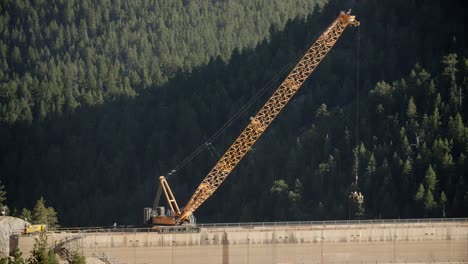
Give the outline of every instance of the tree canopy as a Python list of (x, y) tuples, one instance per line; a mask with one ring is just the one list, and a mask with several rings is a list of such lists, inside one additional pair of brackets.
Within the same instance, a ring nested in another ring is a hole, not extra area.
[[(359, 187), (365, 198), (360, 218), (449, 217), (465, 216), (468, 211), (467, 144), (467, 105), (463, 100), (468, 91), (468, 67), (463, 4), (460, 0), (450, 3), (406, 1), (350, 1), (345, 8), (340, 1), (332, 0), (319, 8), (312, 8), (318, 1), (234, 1), (73, 1), (3, 1), (0, 5), (0, 136), (0, 169), (10, 208), (32, 208), (41, 195), (54, 207), (64, 225), (107, 225), (114, 223), (140, 224), (141, 210), (153, 201), (159, 175), (166, 175), (200, 145), (205, 149), (168, 179), (180, 205), (184, 204), (219, 156), (233, 141), (302, 53), (343, 9), (350, 7), (362, 23), (359, 29), (348, 29), (311, 77), (214, 196), (196, 212), (199, 222), (343, 219), (348, 217), (348, 192), (357, 172)], [(47, 207), (43, 201), (40, 212), (23, 210), (24, 215), (44, 220)], [(233, 116), (237, 117), (213, 141), (205, 142)]]

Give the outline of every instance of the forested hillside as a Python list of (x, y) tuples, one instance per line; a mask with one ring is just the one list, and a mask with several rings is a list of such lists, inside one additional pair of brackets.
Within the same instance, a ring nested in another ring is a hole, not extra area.
[(179, 70), (190, 72), (193, 67), (206, 64), (210, 58), (219, 56), (225, 60), (229, 58), (234, 48), (252, 48), (261, 40), (268, 37), (271, 29), (282, 30), (287, 20), (308, 15), (317, 6), (322, 6), (325, 0), (261, 1), (242, 0), (232, 1), (213, 1), (209, 0), (181, 1), (144, 0), (132, 1), (111, 0), (99, 1), (55, 0), (51, 1), (7, 0), (0, 3), (0, 66), (1, 95), (0, 121), (11, 124), (43, 119), (50, 115), (56, 115), (73, 110), (81, 105), (96, 105), (124, 96), (134, 96), (144, 90), (164, 83)]
[[(56, 55), (39, 56), (36, 64), (19, 63), (12, 67), (14, 48), (3, 57), (9, 67), (3, 69), (1, 108), (6, 109), (0, 128), (0, 173), (8, 194), (7, 204), (12, 208), (30, 207), (41, 195), (56, 209), (61, 225), (90, 225), (118, 223), (140, 224), (143, 207), (152, 205), (159, 175), (167, 173), (214, 133), (265, 86), (266, 91), (223, 133), (212, 142), (213, 148), (205, 151), (168, 179), (180, 204), (184, 204), (221, 153), (227, 148), (285, 75), (283, 69), (290, 69), (297, 58), (341, 11), (352, 7), (362, 26), (358, 29), (348, 29), (334, 48), (267, 132), (213, 197), (196, 212), (199, 220), (205, 222), (334, 219), (348, 218), (348, 191), (354, 176), (354, 150), (359, 158), (359, 186), (365, 197), (365, 218), (384, 218), (465, 216), (468, 211), (468, 182), (466, 158), (468, 154), (466, 102), (468, 69), (463, 2), (450, 3), (398, 0), (387, 2), (373, 0), (353, 1), (345, 6), (339, 1), (332, 0), (321, 10), (301, 7), (301, 0), (288, 8), (279, 6), (281, 1), (207, 1), (207, 10), (239, 5), (235, 10), (255, 14), (264, 6), (269, 23), (263, 31), (250, 24), (252, 15), (234, 15), (223, 24), (216, 19), (212, 27), (198, 27), (212, 37), (196, 33), (200, 39), (190, 43), (190, 27), (198, 23), (189, 19), (170, 32), (172, 41), (154, 36), (149, 54), (136, 47), (138, 56), (132, 58), (122, 44), (143, 41), (135, 32), (147, 35), (153, 25), (140, 28), (131, 22), (132, 9), (137, 21), (154, 21), (147, 17), (186, 17), (166, 12), (162, 14), (138, 1), (121, 4), (120, 21), (113, 8), (92, 8), (94, 12), (108, 13), (108, 27), (94, 34), (81, 7), (74, 11), (74, 22), (87, 21), (86, 34), (92, 48), (69, 45), (53, 51), (49, 41), (42, 40), (35, 45)], [(65, 78), (51, 86), (54, 66), (68, 59), (73, 66), (70, 74), (62, 64), (55, 72)], [(66, 107), (44, 98), (66, 98), (68, 91), (73, 91), (74, 107)], [(24, 97), (30, 110), (30, 117), (11, 105), (21, 105)], [(230, 12), (200, 12), (195, 16), (202, 21), (211, 14), (226, 15)], [(118, 41), (98, 40), (113, 31), (118, 32)], [(238, 33), (214, 33), (223, 28), (238, 28)], [(38, 12), (47, 25), (53, 20), (44, 14), (52, 10)], [(203, 1), (179, 2), (184, 11), (194, 3)], [(152, 81), (144, 84), (145, 66)], [(105, 67), (107, 74), (99, 78), (99, 67)], [(283, 28), (280, 22), (298, 15)], [(160, 42), (166, 42), (168, 50), (159, 51)], [(359, 102), (356, 93), (359, 60)], [(16, 42), (2, 34), (1, 42)], [(359, 128), (358, 145), (356, 149), (356, 123)], [(248, 41), (242, 39), (243, 34), (256, 38)], [(43, 37), (47, 35), (41, 24), (39, 31)], [(28, 85), (20, 84), (27, 78), (33, 79)], [(12, 32), (16, 24), (9, 23), (8, 31)], [(5, 9), (2, 1), (2, 12), (13, 12), (11, 8)], [(48, 107), (42, 116), (41, 104)], [(187, 45), (188, 53), (183, 53), (183, 45)], [(18, 86), (10, 86), (16, 77)], [(207, 42), (216, 47), (209, 51)], [(107, 24), (104, 16), (99, 24)], [(57, 9), (65, 7), (57, 2)], [(356, 121), (356, 107), (360, 117)], [(67, 12), (56, 12), (61, 17)], [(263, 37), (267, 38), (252, 48)], [(78, 0), (77, 6), (86, 5)], [(21, 56), (22, 62), (30, 57)]]

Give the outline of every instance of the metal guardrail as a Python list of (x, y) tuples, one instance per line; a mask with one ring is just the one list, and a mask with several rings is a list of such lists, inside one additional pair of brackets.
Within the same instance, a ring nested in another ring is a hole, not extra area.
[[(298, 221), (276, 222), (254, 222), (232, 223), (201, 223), (197, 224), (197, 227), (202, 228), (242, 228), (265, 227), (281, 227), (285, 226), (289, 227), (296, 226), (318, 226), (361, 225), (393, 224), (432, 223), (452, 223), (457, 222), (468, 223), (468, 218), (423, 218), (421, 219), (384, 219), (362, 220), (352, 220), (318, 221)], [(112, 233), (135, 232), (160, 232), (154, 229), (145, 227), (145, 228), (130, 226), (119, 226), (115, 227), (111, 226), (105, 227), (84, 227), (62, 228), (57, 228), (52, 230), (48, 230), (48, 232), (53, 232), (60, 233), (64, 232), (69, 233)]]
[(349, 220), (307, 221), (298, 221), (276, 222), (255, 222), (233, 223), (216, 223), (198, 224), (197, 226), (201, 228), (220, 227), (254, 227), (289, 226), (311, 226), (309, 225), (317, 226), (340, 225), (357, 225), (390, 224), (420, 223), (443, 223), (464, 222), (468, 222), (468, 218), (423, 218), (421, 219), (385, 219), (363, 220)]

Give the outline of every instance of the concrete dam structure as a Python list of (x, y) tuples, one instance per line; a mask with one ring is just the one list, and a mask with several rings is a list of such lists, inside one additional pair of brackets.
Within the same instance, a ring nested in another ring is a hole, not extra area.
[[(48, 233), (49, 244), (58, 247), (65, 247), (70, 251), (77, 251), (89, 258), (100, 259), (104, 263), (220, 263), (224, 264), (271, 263), (406, 263), (468, 263), (468, 219), (385, 220), (306, 222), (220, 224), (200, 225), (200, 232), (192, 233), (159, 233), (146, 229), (114, 229), (64, 230)], [(27, 256), (34, 246), (34, 236), (17, 236), (12, 244), (13, 248), (17, 247)]]

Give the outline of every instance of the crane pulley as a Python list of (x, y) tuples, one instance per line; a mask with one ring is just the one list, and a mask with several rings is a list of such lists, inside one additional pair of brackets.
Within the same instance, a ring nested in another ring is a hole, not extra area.
[(251, 117), (250, 122), (240, 135), (222, 156), (195, 191), (186, 206), (180, 212), (167, 182), (163, 176), (160, 177), (160, 181), (172, 212), (171, 220), (167, 222), (167, 216), (163, 221), (163, 216), (157, 215), (152, 217), (152, 224), (161, 224), (161, 223), (173, 225), (187, 222), (190, 217), (217, 189), (233, 170), (277, 116), (323, 59), (335, 44), (347, 26), (359, 26), (360, 22), (349, 12), (342, 12), (320, 36), (300, 60), (282, 83), (254, 117)]

